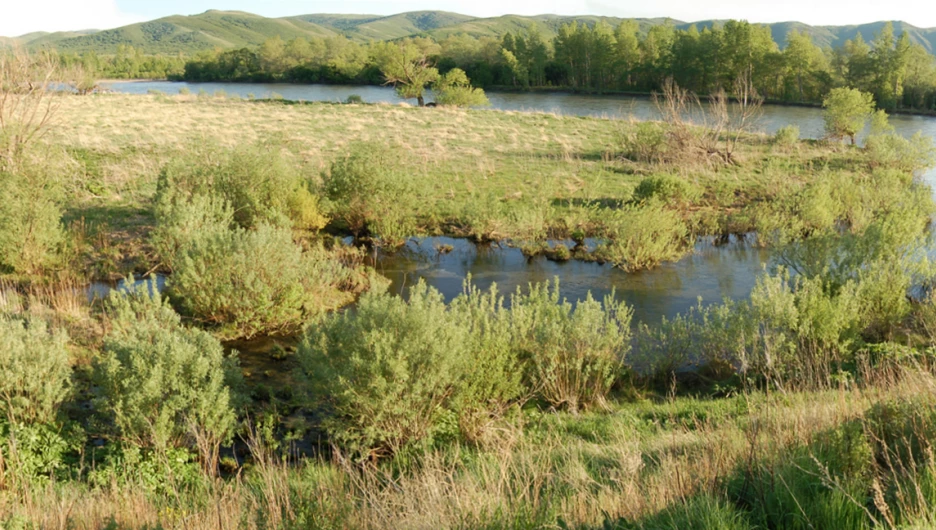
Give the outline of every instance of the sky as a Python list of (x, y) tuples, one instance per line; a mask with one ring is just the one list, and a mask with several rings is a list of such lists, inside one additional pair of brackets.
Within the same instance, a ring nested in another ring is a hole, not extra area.
[(106, 29), (175, 14), (197, 14), (209, 9), (240, 10), (273, 17), (317, 13), (360, 13), (386, 15), (415, 10), (442, 10), (482, 17), (510, 14), (531, 15), (549, 13), (564, 15), (590, 14), (623, 17), (667, 17), (688, 22), (700, 20), (733, 18), (765, 23), (794, 20), (814, 25), (838, 25), (857, 24), (882, 20), (902, 20), (919, 27), (936, 27), (936, 9), (932, 0), (846, 0), (584, 0), (341, 0), (186, 0), (0, 0), (0, 36), (16, 36), (35, 31), (60, 31), (90, 29)]

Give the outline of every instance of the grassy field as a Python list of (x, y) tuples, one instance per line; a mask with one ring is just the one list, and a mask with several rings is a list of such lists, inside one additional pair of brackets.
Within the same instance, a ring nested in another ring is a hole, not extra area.
[[(383, 105), (309, 104), (156, 94), (147, 96), (62, 97), (46, 134), (28, 146), (0, 154), (0, 433), (0, 528), (244, 528), (909, 529), (936, 525), (936, 375), (936, 299), (928, 293), (936, 275), (927, 254), (933, 191), (912, 173), (931, 162), (932, 145), (879, 131), (863, 148), (800, 139), (792, 128), (774, 136), (742, 134), (734, 146), (726, 133), (681, 124)], [(407, 237), (438, 233), (509, 242), (556, 259), (593, 259), (635, 271), (686, 255), (696, 236), (752, 232), (773, 251), (777, 266), (764, 271), (748, 299), (695, 308), (674, 319), (635, 325), (632, 309), (611, 299), (564, 303), (556, 283), (504, 294), (471, 287), (451, 301), (421, 283), (405, 299), (382, 291), (386, 282), (365, 265), (370, 251), (392, 252)], [(140, 287), (90, 303), (82, 290), (89, 278), (116, 278), (153, 271), (167, 273), (165, 297)], [(597, 249), (560, 247), (553, 239), (597, 239)], [(356, 247), (336, 243), (335, 236), (354, 235)]]
[[(145, 217), (155, 191), (158, 174), (168, 161), (207, 143), (231, 148), (265, 142), (282, 147), (302, 173), (315, 181), (354, 143), (386, 145), (407, 154), (406, 169), (418, 183), (405, 199), (411, 211), (406, 214), (418, 220), (413, 234), (448, 234), (486, 240), (513, 239), (519, 245), (568, 238), (577, 232), (587, 237), (604, 237), (615, 229), (604, 207), (618, 207), (633, 200), (635, 189), (647, 179), (676, 177), (685, 184), (672, 207), (689, 227), (674, 257), (691, 247), (691, 236), (749, 232), (754, 229), (754, 216), (748, 206), (771, 200), (825, 175), (821, 170), (831, 168), (847, 177), (865, 171), (849, 160), (848, 149), (802, 143), (795, 150), (775, 146), (769, 138), (753, 136), (744, 142), (735, 158), (745, 161), (736, 167), (704, 161), (684, 165), (635, 162), (622, 157), (620, 137), (628, 131), (629, 122), (542, 114), (409, 108), (404, 106), (312, 104), (299, 105), (190, 96), (104, 96), (65, 99), (58, 115), (59, 125), (45, 142), (66, 150), (72, 160), (74, 201), (69, 203), (66, 218), (109, 223), (119, 236), (114, 245), (141, 239), (149, 224)], [(143, 258), (135, 267), (141, 273), (154, 265)], [(122, 255), (137, 253), (127, 248)]]

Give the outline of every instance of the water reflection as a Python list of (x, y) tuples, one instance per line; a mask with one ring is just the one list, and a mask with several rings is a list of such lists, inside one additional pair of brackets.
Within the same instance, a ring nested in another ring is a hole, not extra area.
[[(482, 289), (488, 289), (495, 283), (502, 294), (509, 294), (534, 282), (546, 282), (558, 277), (562, 296), (572, 301), (582, 299), (590, 292), (598, 300), (611, 293), (634, 308), (634, 321), (657, 322), (663, 316), (672, 317), (697, 303), (699, 298), (708, 303), (720, 301), (724, 298), (741, 299), (749, 294), (754, 285), (757, 274), (768, 264), (768, 252), (740, 239), (734, 238), (724, 245), (715, 246), (710, 238), (698, 243), (694, 253), (676, 263), (666, 263), (652, 270), (628, 273), (609, 265), (578, 261), (554, 262), (540, 256), (529, 261), (519, 249), (500, 245), (477, 246), (466, 240), (443, 237), (433, 237), (409, 242), (404, 250), (394, 255), (379, 257), (377, 270), (391, 280), (391, 292), (405, 294), (407, 287), (421, 280), (440, 291), (448, 301), (462, 292), (464, 280), (470, 275), (473, 284)], [(444, 245), (451, 245), (454, 250), (445, 254), (437, 249)]]

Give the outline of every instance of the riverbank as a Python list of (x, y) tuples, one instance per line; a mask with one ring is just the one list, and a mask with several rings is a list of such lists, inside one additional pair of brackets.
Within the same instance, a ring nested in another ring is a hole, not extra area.
[[(244, 101), (221, 97), (104, 95), (91, 98), (67, 98), (60, 110), (61, 127), (52, 141), (81, 158), (95, 161), (87, 178), (102, 187), (96, 195), (85, 197), (89, 204), (67, 213), (69, 220), (105, 216), (101, 221), (126, 225), (126, 221), (107, 217), (107, 197), (117, 198), (130, 210), (146, 212), (160, 169), (176, 152), (190, 150), (195, 143), (264, 144), (275, 139), (291, 152), (290, 161), (313, 179), (350, 145), (362, 141), (404, 149), (419, 200), (406, 210), (415, 223), (413, 234), (436, 234), (470, 238), (480, 241), (510, 240), (532, 255), (549, 250), (540, 244), (547, 239), (607, 238), (619, 223), (628, 223), (626, 216), (607, 217), (601, 206), (630, 206), (634, 216), (675, 216), (666, 220), (673, 235), (646, 234), (672, 242), (658, 251), (664, 260), (677, 259), (691, 249), (694, 237), (750, 232), (756, 224), (747, 206), (774, 199), (782, 183), (817, 160), (849, 167), (850, 150), (841, 146), (804, 143), (794, 150), (776, 148), (766, 136), (753, 135), (741, 144), (735, 156), (748, 163), (728, 166), (701, 160), (684, 166), (657, 164), (627, 159), (621, 135), (634, 125), (624, 121), (579, 118), (553, 115), (355, 105), (315, 104), (291, 105), (284, 101)], [(119, 254), (143, 259), (133, 268), (141, 273), (154, 268), (144, 249), (124, 248)], [(666, 211), (638, 207), (658, 193), (670, 203)], [(625, 264), (611, 253), (590, 258)], [(143, 237), (128, 237), (121, 245), (138, 246)], [(149, 231), (144, 213), (134, 231)], [(814, 174), (804, 173), (796, 180), (807, 184)], [(130, 164), (144, 168), (129, 179)], [(339, 220), (334, 227), (338, 234), (347, 233)], [(386, 130), (396, 131), (392, 137), (376, 134)], [(648, 256), (650, 267), (659, 262)], [(645, 268), (633, 262), (628, 268)]]
[[(612, 90), (597, 91), (572, 87), (530, 87), (526, 88), (496, 85), (483, 88), (487, 93), (496, 94), (554, 95), (558, 94), (581, 95), (601, 97), (622, 97), (646, 99), (651, 99), (655, 96), (653, 92)], [(140, 82), (184, 82), (194, 84), (219, 83), (249, 86), (283, 83), (282, 81), (274, 82), (269, 80), (257, 81), (190, 81), (183, 78), (167, 79), (112, 79), (100, 80), (99, 83)], [(764, 100), (764, 104), (781, 107), (816, 108), (822, 108), (822, 102), (792, 101), (768, 98)], [(891, 114), (911, 116), (936, 116), (936, 109), (913, 109), (892, 108), (884, 110)], [(342, 84), (314, 83), (305, 86), (321, 85), (326, 86), (347, 86)], [(708, 96), (703, 94), (699, 96), (703, 101), (707, 100)], [(381, 87), (385, 85), (359, 85), (364, 86)], [(302, 83), (288, 83), (301, 87)]]
[[(0, 372), (0, 396), (12, 395), (0, 420), (0, 526), (247, 528), (582, 528), (748, 530), (755, 528), (880, 528), (877, 515), (888, 512), (892, 526), (933, 523), (935, 463), (927, 449), (934, 439), (936, 298), (908, 296), (915, 286), (932, 284), (927, 227), (935, 208), (931, 189), (912, 174), (927, 160), (927, 145), (890, 134), (865, 148), (797, 138), (794, 129), (775, 135), (740, 131), (736, 140), (692, 125), (539, 113), (242, 99), (221, 94), (61, 95), (47, 133), (15, 155), (0, 181), (6, 201), (0, 204)], [(165, 298), (144, 287), (89, 302), (81, 281), (165, 270)], [(669, 295), (669, 308), (635, 320)], [(921, 484), (912, 500), (900, 493)]]

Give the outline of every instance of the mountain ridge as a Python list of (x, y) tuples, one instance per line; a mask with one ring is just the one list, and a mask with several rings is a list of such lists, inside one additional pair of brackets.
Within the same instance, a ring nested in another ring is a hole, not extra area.
[[(364, 14), (313, 14), (271, 18), (240, 11), (209, 10), (195, 15), (173, 15), (149, 21), (102, 31), (88, 30), (50, 33), (36, 32), (16, 37), (0, 37), (0, 46), (23, 45), (30, 47), (53, 47), (65, 52), (113, 54), (120, 45), (129, 45), (151, 54), (190, 54), (217, 48), (233, 48), (258, 46), (267, 39), (278, 35), (283, 39), (344, 36), (356, 41), (391, 40), (418, 35), (431, 36), (439, 39), (462, 33), (477, 37), (499, 37), (508, 32), (525, 31), (535, 25), (547, 40), (553, 38), (561, 25), (572, 21), (592, 25), (601, 20), (615, 26), (626, 18), (592, 15), (569, 16), (549, 14), (531, 16), (511, 15), (483, 18), (442, 11), (416, 11), (384, 16)], [(783, 48), (787, 33), (794, 29), (810, 34), (817, 45), (836, 48), (859, 34), (868, 42), (888, 21), (880, 21), (857, 25), (829, 26), (812, 26), (795, 20), (767, 24), (775, 41)], [(920, 44), (932, 54), (936, 48), (936, 28), (921, 28), (902, 21), (891, 21), (897, 34), (907, 32), (913, 42)], [(663, 18), (635, 19), (643, 33), (651, 27), (669, 21), (679, 30), (694, 25), (699, 29), (726, 22), (722, 20), (708, 20), (689, 22)]]

